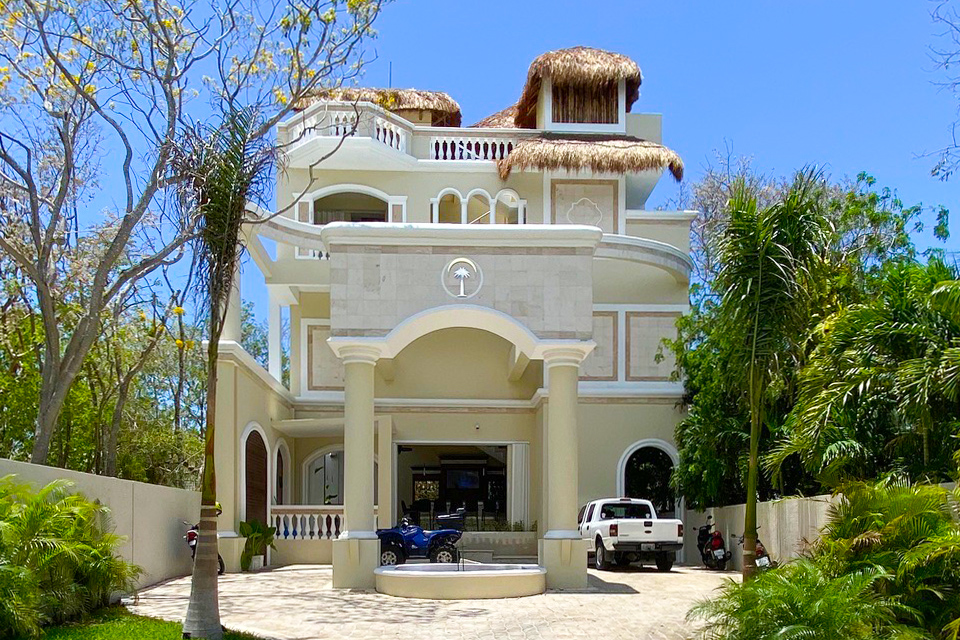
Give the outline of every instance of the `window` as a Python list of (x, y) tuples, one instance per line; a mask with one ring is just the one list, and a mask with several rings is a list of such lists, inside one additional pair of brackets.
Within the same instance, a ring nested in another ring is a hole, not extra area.
[(473, 195), (468, 199), (467, 206), (467, 222), (470, 224), (485, 224), (490, 223), (491, 208), (489, 199), (483, 194), (478, 193)]
[(358, 222), (386, 222), (388, 218), (387, 203), (376, 197), (360, 193), (338, 193), (319, 198), (314, 201), (313, 214), (313, 223), (317, 225), (324, 225), (328, 223), (337, 221)]
[(438, 217), (437, 221), (441, 223), (458, 224), (462, 223), (462, 210), (460, 197), (456, 194), (448, 193), (441, 197), (438, 203)]
[(500, 192), (497, 196), (495, 204), (495, 222), (499, 224), (518, 224), (522, 221), (521, 212), (521, 201), (517, 194), (508, 190)]
[[(316, 458), (308, 466), (306, 483), (308, 504), (315, 505), (343, 505), (344, 469), (344, 453), (341, 449), (327, 453)], [(374, 467), (374, 499), (377, 503), (378, 485), (377, 480), (378, 466), (375, 462)]]
[(595, 508), (596, 505), (590, 505), (590, 507), (589, 511), (587, 515), (587, 522), (591, 522), (592, 520)]
[(601, 520), (617, 519), (648, 519), (652, 517), (651, 509), (648, 505), (639, 503), (607, 503), (602, 506), (600, 517)]
[(583, 519), (586, 508), (586, 506), (585, 506), (580, 509), (580, 510), (578, 514), (578, 524), (582, 524), (583, 523)]
[(552, 118), (555, 123), (567, 123), (618, 124), (618, 83), (608, 83), (607, 84), (578, 86), (568, 85), (552, 85)]

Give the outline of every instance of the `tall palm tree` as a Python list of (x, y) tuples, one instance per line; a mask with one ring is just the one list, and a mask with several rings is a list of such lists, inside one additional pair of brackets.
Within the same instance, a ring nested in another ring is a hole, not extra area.
[(196, 215), (198, 232), (195, 244), (195, 255), (207, 311), (208, 336), (204, 463), (201, 492), (201, 516), (189, 604), (183, 628), (184, 637), (218, 639), (223, 636), (219, 615), (217, 573), (218, 566), (215, 462), (214, 458), (218, 347), (226, 316), (231, 290), (238, 284), (235, 279), (243, 249), (240, 240), (241, 228), (246, 219), (248, 201), (260, 199), (267, 191), (275, 159), (273, 149), (257, 132), (261, 130), (259, 114), (253, 110), (227, 112), (220, 126), (212, 130), (201, 127), (188, 132), (185, 148), (178, 156), (175, 169), (187, 178), (187, 188), (182, 192), (181, 203)]
[(740, 384), (749, 408), (750, 428), (743, 554), (744, 576), (749, 578), (755, 571), (756, 523), (759, 443), (768, 387), (776, 379), (785, 359), (793, 357), (799, 350), (790, 342), (807, 320), (807, 290), (824, 244), (826, 219), (822, 207), (823, 181), (820, 172), (810, 169), (798, 173), (788, 191), (769, 206), (761, 208), (754, 193), (742, 182), (736, 185), (728, 205), (729, 222), (719, 243), (716, 287), (721, 296), (718, 319), (732, 369), (745, 372)]

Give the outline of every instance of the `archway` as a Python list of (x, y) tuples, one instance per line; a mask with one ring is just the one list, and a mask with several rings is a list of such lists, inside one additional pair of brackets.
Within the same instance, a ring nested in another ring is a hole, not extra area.
[(268, 457), (267, 448), (263, 438), (258, 430), (251, 430), (247, 436), (244, 445), (244, 510), (243, 519), (247, 521), (259, 520), (264, 526), (267, 522), (268, 492)]
[(675, 491), (670, 485), (670, 478), (674, 467), (679, 461), (678, 453), (672, 445), (659, 439), (646, 439), (633, 444), (625, 450), (618, 464), (617, 486), (619, 495), (650, 500), (654, 505), (660, 517), (673, 518), (678, 510), (678, 498)]

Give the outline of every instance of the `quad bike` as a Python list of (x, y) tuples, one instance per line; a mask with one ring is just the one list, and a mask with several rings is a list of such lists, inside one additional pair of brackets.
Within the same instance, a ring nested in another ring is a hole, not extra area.
[(396, 527), (389, 529), (381, 529), (377, 531), (381, 546), (380, 565), (387, 566), (403, 564), (410, 558), (428, 558), (435, 563), (457, 563), (459, 559), (459, 551), (455, 545), (462, 535), (462, 528), (464, 516), (463, 509), (459, 509), (456, 513), (437, 516), (438, 521), (449, 524), (451, 528), (445, 528), (432, 531), (426, 531), (414, 524), (408, 516), (404, 516)]

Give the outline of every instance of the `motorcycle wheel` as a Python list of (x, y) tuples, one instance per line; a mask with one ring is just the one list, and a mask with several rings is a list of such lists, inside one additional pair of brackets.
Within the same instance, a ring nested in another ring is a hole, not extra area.
[(608, 557), (602, 541), (598, 539), (596, 543), (595, 556), (595, 568), (598, 570), (608, 570), (610, 567), (610, 561)]
[(457, 563), (459, 560), (459, 555), (458, 550), (454, 546), (447, 544), (441, 544), (434, 548), (430, 555), (430, 561), (434, 563)]
[(724, 559), (725, 560), (717, 560), (715, 568), (720, 571), (724, 571), (726, 567), (726, 562), (728, 562)]
[(389, 545), (384, 545), (381, 551), (381, 557), (380, 562), (381, 566), (394, 566), (402, 564), (405, 562), (405, 555), (402, 549), (398, 546), (394, 544), (387, 544)]
[(218, 553), (218, 575), (223, 575), (225, 572), (225, 565), (223, 560), (221, 556)]

